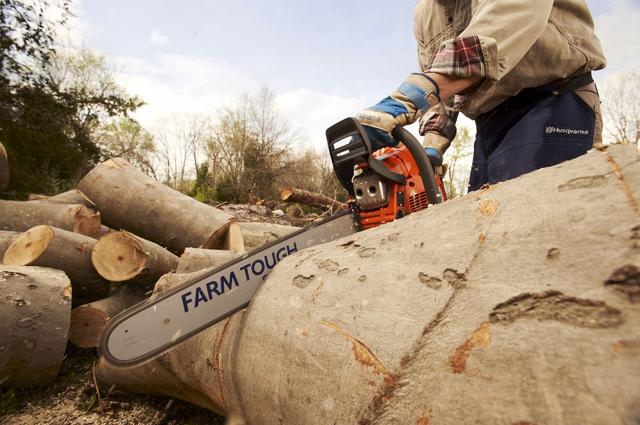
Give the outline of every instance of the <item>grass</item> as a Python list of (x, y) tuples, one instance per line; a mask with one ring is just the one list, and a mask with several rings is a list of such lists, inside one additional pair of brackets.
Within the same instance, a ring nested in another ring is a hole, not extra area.
[(0, 390), (0, 415), (4, 415), (9, 414), (18, 410), (19, 405), (14, 388), (4, 390)]

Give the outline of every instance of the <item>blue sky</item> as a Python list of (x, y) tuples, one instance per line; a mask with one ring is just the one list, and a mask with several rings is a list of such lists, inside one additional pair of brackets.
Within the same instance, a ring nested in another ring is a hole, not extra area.
[[(102, 1), (84, 0), (73, 2), (77, 20), (74, 30), (74, 39), (107, 55), (116, 65), (118, 80), (130, 93), (139, 95), (149, 103), (136, 115), (146, 127), (152, 129), (174, 113), (213, 115), (217, 108), (234, 103), (242, 94), (266, 85), (276, 92), (278, 107), (295, 128), (300, 129), (308, 144), (323, 148), (324, 129), (336, 121), (374, 103), (397, 86), (408, 73), (417, 71), (416, 48), (412, 30), (413, 1), (367, 0), (296, 0), (264, 1), (188, 0), (184, 1), (118, 0)], [(596, 21), (596, 30), (603, 42), (610, 64), (608, 70), (597, 74), (597, 82), (604, 83), (607, 76), (640, 66), (640, 28), (640, 0), (587, 0)]]

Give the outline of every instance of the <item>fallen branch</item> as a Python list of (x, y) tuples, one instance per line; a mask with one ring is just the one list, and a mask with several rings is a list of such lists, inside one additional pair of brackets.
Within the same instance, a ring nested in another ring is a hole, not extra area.
[(317, 207), (336, 209), (345, 209), (349, 206), (344, 203), (328, 197), (322, 194), (310, 192), (302, 189), (289, 187), (281, 190), (280, 193), (280, 200), (288, 202), (295, 202)]

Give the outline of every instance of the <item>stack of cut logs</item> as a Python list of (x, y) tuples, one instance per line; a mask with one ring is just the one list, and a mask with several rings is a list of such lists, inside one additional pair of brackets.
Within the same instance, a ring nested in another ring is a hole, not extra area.
[(113, 315), (150, 296), (156, 282), (165, 274), (181, 274), (218, 266), (264, 243), (292, 232), (297, 227), (259, 222), (239, 222), (229, 214), (188, 197), (148, 177), (124, 160), (116, 158), (100, 164), (81, 180), (76, 190), (31, 201), (0, 201), (0, 289), (0, 317), (4, 330), (0, 336), (0, 385), (4, 387), (21, 387), (46, 384), (55, 378), (63, 361), (67, 340), (80, 347), (96, 347), (105, 324)]

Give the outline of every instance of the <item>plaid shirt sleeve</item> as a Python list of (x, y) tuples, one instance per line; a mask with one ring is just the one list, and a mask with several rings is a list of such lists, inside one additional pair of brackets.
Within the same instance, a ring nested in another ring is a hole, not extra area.
[(469, 37), (459, 37), (446, 41), (441, 44), (440, 48), (434, 56), (430, 66), (425, 72), (434, 72), (461, 78), (476, 76), (486, 78), (486, 67), (479, 38), (475, 36)]

